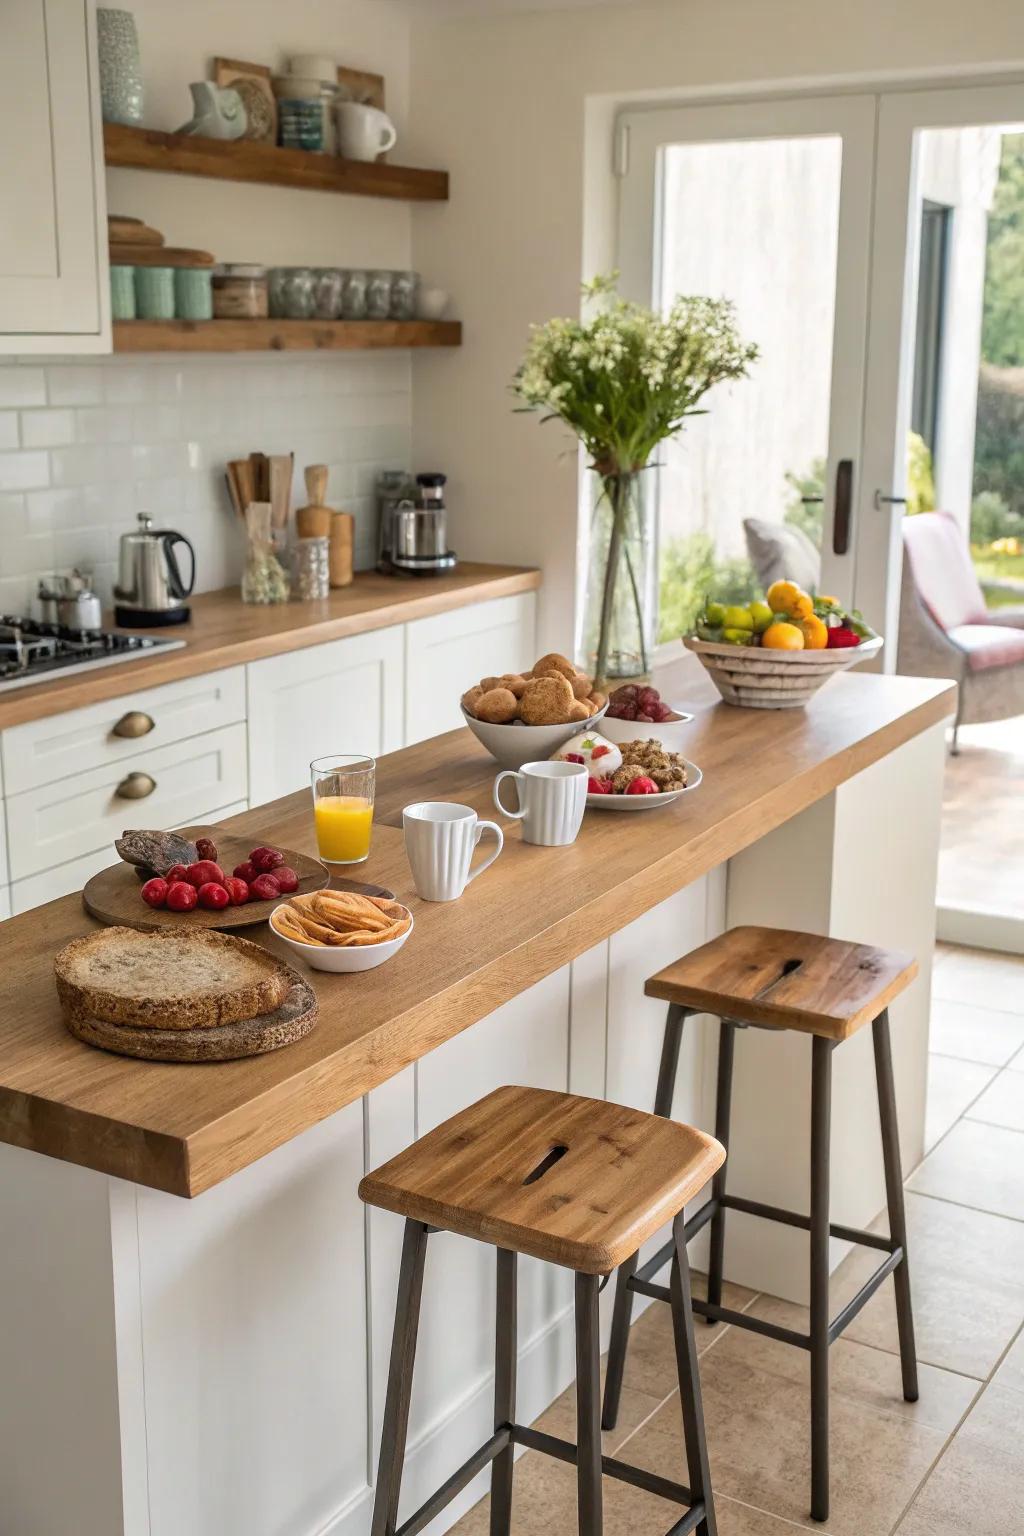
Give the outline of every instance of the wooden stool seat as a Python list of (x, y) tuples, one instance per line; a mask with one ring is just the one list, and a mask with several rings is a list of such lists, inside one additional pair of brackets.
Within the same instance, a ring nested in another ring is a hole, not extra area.
[(816, 935), (757, 927), (737, 927), (668, 965), (645, 983), (645, 994), (694, 1012), (705, 1012), (743, 1024), (796, 1030), (839, 1042), (874, 1020), (917, 975), (917, 961), (902, 953)]
[(504, 1086), (448, 1120), (362, 1180), (359, 1190), (362, 1200), (422, 1223), (571, 1268), (582, 1275), (604, 1275), (636, 1252), (647, 1238), (671, 1220), (708, 1181), (723, 1161), (726, 1153), (715, 1139), (689, 1126), (602, 1101), (540, 1089)]

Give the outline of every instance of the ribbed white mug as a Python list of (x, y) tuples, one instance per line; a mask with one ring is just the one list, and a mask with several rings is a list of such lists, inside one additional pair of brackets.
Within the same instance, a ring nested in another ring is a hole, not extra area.
[[(564, 846), (574, 842), (578, 834), (586, 807), (588, 771), (584, 764), (561, 761), (542, 761), (524, 764), (519, 770), (505, 770), (496, 777), (493, 793), (495, 805), (504, 816), (522, 820), (524, 841), (545, 846)], [(500, 786), (507, 777), (516, 780), (519, 809), (511, 812), (500, 800)]]
[[(471, 807), (452, 802), (418, 802), (403, 808), (403, 824), (406, 850), (417, 892), (426, 901), (449, 901), (459, 898), (467, 885), (494, 862), (503, 848), (503, 833), (497, 824), (479, 819)], [(497, 839), (497, 847), (475, 870), (470, 868), (473, 853), (484, 831), (491, 831)]]

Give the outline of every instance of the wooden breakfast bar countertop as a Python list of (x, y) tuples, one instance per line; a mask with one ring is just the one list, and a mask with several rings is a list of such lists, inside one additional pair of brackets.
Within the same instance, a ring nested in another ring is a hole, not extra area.
[[(75, 1041), (63, 1027), (53, 981), (53, 956), (62, 945), (96, 926), (73, 895), (0, 924), (0, 1140), (182, 1196), (196, 1196), (350, 1103), (771, 831), (954, 712), (956, 687), (948, 682), (849, 673), (828, 683), (804, 712), (737, 709), (715, 702), (706, 680), (694, 685), (687, 673), (686, 696), (701, 700), (684, 750), (704, 770), (704, 784), (668, 807), (630, 815), (589, 810), (576, 843), (568, 848), (529, 847), (509, 821), (503, 855), (456, 903), (431, 904), (415, 898), (403, 846), (400, 810), (410, 801), (437, 798), (461, 801), (494, 819), (490, 790), (498, 767), (465, 729), (386, 756), (378, 764), (376, 826), (365, 878), (390, 886), (414, 911), (416, 928), (400, 954), (377, 970), (351, 976), (308, 972), (320, 1000), (320, 1021), (308, 1037), (276, 1053), (231, 1063), (194, 1066), (140, 1062), (104, 1053)], [(316, 844), (307, 789), (233, 819), (231, 830), (313, 854)], [(264, 927), (245, 932), (291, 961), (294, 956)], [(668, 698), (679, 696), (670, 675), (656, 678)]]

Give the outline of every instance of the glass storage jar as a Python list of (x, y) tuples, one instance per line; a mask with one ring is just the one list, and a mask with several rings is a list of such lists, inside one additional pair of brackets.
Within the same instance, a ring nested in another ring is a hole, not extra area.
[(367, 318), (367, 300), (368, 274), (365, 270), (349, 269), (343, 273), (342, 301), (342, 316), (348, 320), (361, 320)]
[(273, 550), (271, 530), (271, 507), (269, 503), (250, 503), (245, 514), (247, 537), (246, 561), (241, 584), (241, 595), (243, 602), (255, 604), (270, 604), (288, 601), (289, 595), (288, 578)]
[(368, 319), (387, 319), (390, 315), (391, 306), (392, 272), (383, 270), (370, 272), (368, 279), (366, 313)]
[(390, 317), (397, 320), (406, 321), (414, 318), (416, 311), (416, 299), (419, 282), (419, 274), (413, 271), (403, 270), (393, 272), (390, 299)]
[(213, 275), (213, 314), (219, 318), (258, 319), (268, 315), (268, 289), (266, 267), (250, 264), (227, 264), (216, 269)]
[(314, 314), (317, 319), (334, 320), (340, 316), (342, 308), (343, 275), (340, 269), (332, 268), (315, 269), (313, 274)]
[(294, 553), (294, 590), (296, 598), (301, 601), (313, 601), (327, 598), (329, 594), (329, 538), (325, 536), (296, 539)]

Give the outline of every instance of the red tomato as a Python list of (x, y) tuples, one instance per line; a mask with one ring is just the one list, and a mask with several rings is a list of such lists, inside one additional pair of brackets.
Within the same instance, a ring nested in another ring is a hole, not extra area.
[(185, 881), (177, 881), (169, 885), (166, 898), (166, 905), (169, 910), (184, 912), (189, 911), (196, 907), (198, 899), (198, 894), (195, 886)]
[(659, 794), (658, 785), (648, 777), (642, 775), (633, 779), (626, 789), (626, 794)]
[(231, 900), (228, 889), (222, 884), (218, 882), (209, 881), (200, 886), (197, 893), (199, 905), (211, 910), (220, 910), (228, 906)]
[(227, 876), (224, 883), (230, 898), (231, 905), (243, 905), (249, 900), (249, 886), (245, 879), (232, 876)]
[(210, 882), (223, 886), (225, 876), (222, 868), (212, 860), (199, 860), (188, 867), (186, 874), (186, 880), (198, 889)]
[(178, 881), (185, 880), (187, 875), (187, 866), (180, 864), (174, 864), (165, 873), (164, 878), (168, 885)]
[(154, 877), (144, 883), (140, 893), (143, 900), (153, 908), (162, 908), (166, 902), (168, 891), (168, 883), (164, 878)]

